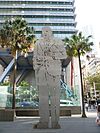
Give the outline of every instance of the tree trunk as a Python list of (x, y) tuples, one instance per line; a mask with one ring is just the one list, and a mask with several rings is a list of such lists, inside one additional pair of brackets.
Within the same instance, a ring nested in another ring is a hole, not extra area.
[(73, 89), (73, 59), (72, 57), (71, 64), (71, 86)]
[(81, 86), (81, 90), (82, 102), (82, 117), (85, 118), (87, 117), (85, 113), (84, 98), (84, 94), (83, 87), (82, 74), (81, 64), (80, 55), (80, 51), (78, 49), (78, 55), (79, 63), (80, 75)]

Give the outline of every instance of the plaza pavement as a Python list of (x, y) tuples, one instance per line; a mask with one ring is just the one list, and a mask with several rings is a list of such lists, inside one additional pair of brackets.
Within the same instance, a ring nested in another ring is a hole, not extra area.
[(0, 122), (0, 133), (100, 133), (100, 126), (97, 126), (95, 122), (96, 114), (96, 112), (94, 111), (88, 111), (90, 112), (86, 112), (87, 118), (81, 118), (81, 115), (73, 115), (70, 117), (60, 117), (60, 121), (61, 129), (33, 129), (33, 124), (37, 123), (39, 119), (38, 117), (31, 117), (25, 118), (27, 117), (15, 118), (17, 119), (13, 122)]

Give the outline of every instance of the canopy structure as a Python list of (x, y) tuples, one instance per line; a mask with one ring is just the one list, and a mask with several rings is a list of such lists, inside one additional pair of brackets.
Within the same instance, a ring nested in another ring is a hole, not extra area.
[[(24, 55), (18, 54), (17, 57), (18, 55), (17, 60), (17, 69), (23, 69), (24, 68), (29, 69), (33, 69), (32, 64), (32, 52), (28, 53), (27, 57), (22, 56)], [(11, 54), (9, 49), (3, 50), (4, 49), (0, 49), (0, 64), (5, 68), (8, 66), (13, 59), (13, 56)]]
[[(3, 66), (4, 70), (3, 74), (0, 76), (0, 82), (2, 82), (5, 78), (8, 74), (9, 75), (12, 70), (13, 70), (14, 62), (13, 56), (11, 54), (9, 49), (2, 49), (1, 47), (0, 52), (0, 64)], [(33, 70), (32, 59), (32, 54), (34, 53), (31, 52), (29, 53), (28, 53), (27, 57), (22, 56), (24, 55), (18, 54), (17, 57), (17, 71), (18, 69), (21, 73), (20, 76), (22, 76), (22, 74), (25, 74), (23, 73), (29, 70)]]
[[(14, 64), (14, 60), (12, 55), (11, 54), (10, 50), (8, 49), (6, 49), (0, 48), (0, 64), (3, 66), (4, 70), (3, 74), (0, 76), (0, 82), (2, 82), (8, 74), (12, 71)], [(17, 59), (17, 70), (20, 70), (21, 74), (19, 75), (22, 76), (25, 72), (26, 74), (26, 70), (28, 72), (29, 70), (33, 70), (33, 59), (32, 61), (33, 56), (33, 52), (29, 52), (27, 56), (26, 57), (22, 55), (19, 53), (18, 52)], [(71, 60), (71, 58), (67, 57), (66, 60), (65, 59), (62, 63), (62, 67), (67, 67), (67, 66)]]

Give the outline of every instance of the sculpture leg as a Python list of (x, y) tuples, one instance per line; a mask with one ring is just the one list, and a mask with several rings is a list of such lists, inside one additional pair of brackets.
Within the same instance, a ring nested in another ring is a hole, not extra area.
[(51, 124), (52, 128), (60, 128), (59, 122), (59, 118), (60, 106), (60, 80), (59, 79), (61, 78), (57, 77), (56, 78), (52, 80), (50, 91), (51, 99)]
[(44, 90), (45, 86), (41, 86), (39, 92), (40, 93), (39, 96), (39, 114), (40, 118), (39, 123), (38, 122), (35, 126), (35, 128), (40, 128), (40, 129), (44, 128), (48, 128), (49, 126), (49, 108), (48, 97), (47, 88), (45, 89)]
[(39, 123), (38, 122), (35, 126), (35, 128), (41, 128), (39, 129), (44, 128), (48, 128), (49, 126), (49, 106), (48, 95), (49, 91), (47, 87), (47, 83), (46, 82), (45, 77), (41, 72), (41, 75), (39, 75), (38, 80), (39, 84), (38, 82), (39, 96), (39, 114), (40, 118)]

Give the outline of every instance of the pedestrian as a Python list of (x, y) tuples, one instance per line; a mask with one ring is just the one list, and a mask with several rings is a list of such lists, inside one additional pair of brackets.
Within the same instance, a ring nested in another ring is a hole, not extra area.
[(91, 110), (91, 99), (89, 99), (89, 107)]
[(97, 107), (97, 114), (96, 121), (97, 125), (99, 125), (100, 127), (100, 104), (98, 104)]
[(86, 111), (88, 111), (88, 103), (85, 104)]

